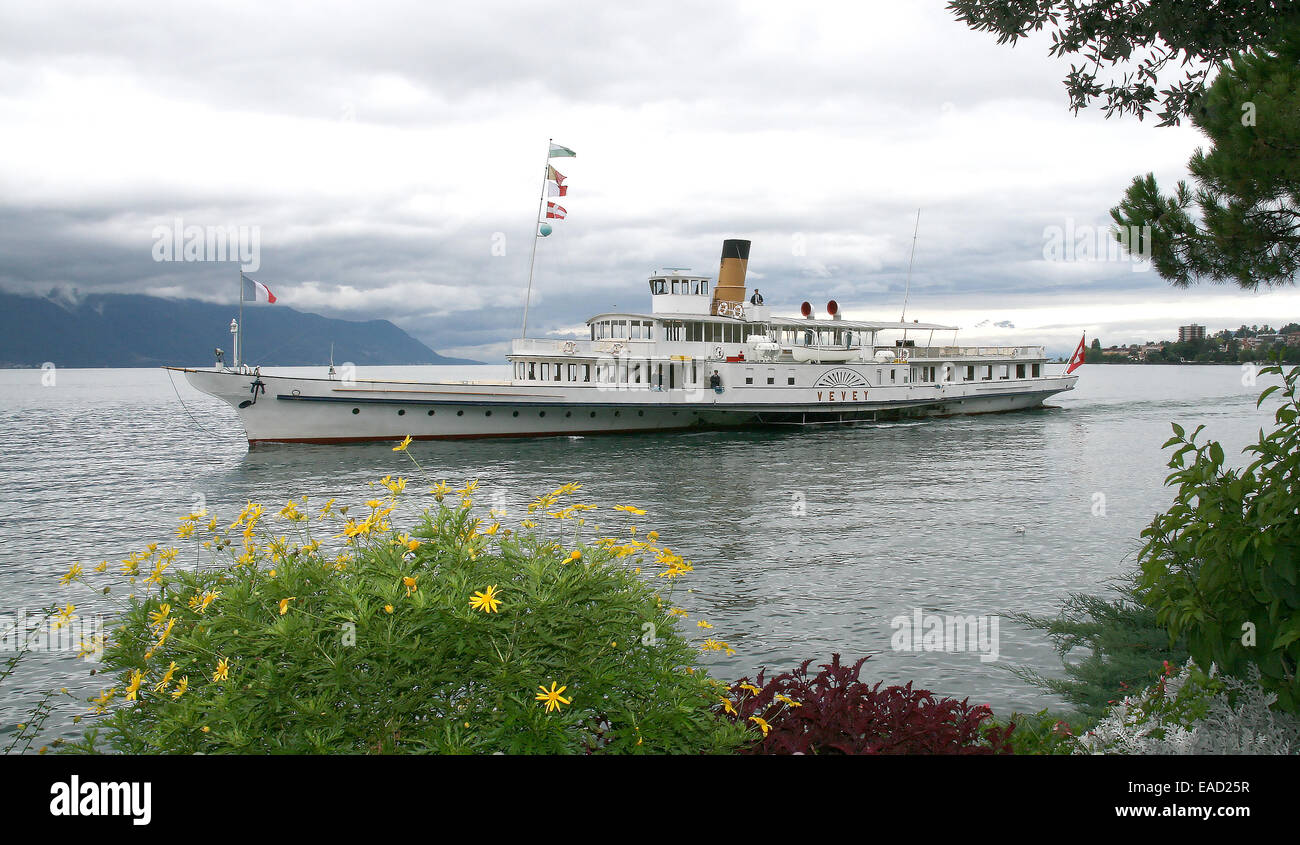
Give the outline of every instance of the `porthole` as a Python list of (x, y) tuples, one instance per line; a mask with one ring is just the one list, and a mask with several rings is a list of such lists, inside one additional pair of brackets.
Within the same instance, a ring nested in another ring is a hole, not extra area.
[(546, 413), (545, 411), (539, 411), (539, 417), (545, 417)]
[(616, 417), (618, 417), (621, 415), (621, 411), (616, 410), (614, 413), (615, 418)]
[(399, 416), (404, 416), (407, 410), (403, 409), (399, 409), (397, 413), (398, 413)]
[(570, 411), (566, 411), (565, 415), (566, 419), (572, 416), (572, 412)]
[(596, 416), (596, 411), (595, 413), (594, 411), (590, 413), (590, 417), (593, 418), (597, 417)]
[(512, 416), (514, 417), (518, 417), (519, 416), (519, 412), (517, 410), (512, 412)]
[(427, 412), (428, 417), (429, 416), (434, 416), (435, 414), (435, 410), (431, 409)]
[(638, 416), (644, 416), (644, 411), (642, 410), (638, 410)]
[(355, 414), (359, 414), (359, 408), (353, 408), (352, 410), (352, 414), (357, 415)]
[(463, 416), (464, 412), (463, 409), (457, 411), (457, 416)]
[(493, 414), (491, 410), (486, 410), (485, 413), (485, 417), (489, 417)]

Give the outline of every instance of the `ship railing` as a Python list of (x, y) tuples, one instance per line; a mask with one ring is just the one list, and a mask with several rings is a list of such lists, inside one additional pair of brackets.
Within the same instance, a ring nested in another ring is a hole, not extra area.
[(1044, 358), (1044, 347), (1032, 346), (953, 346), (903, 347), (879, 346), (876, 351), (883, 350), (899, 353), (905, 352), (907, 358), (912, 359), (987, 358)]
[(643, 350), (655, 341), (645, 338), (606, 338), (597, 340), (581, 339), (560, 339), (527, 338), (512, 340), (511, 355), (530, 355), (568, 357), (577, 355), (586, 357), (606, 355), (616, 355)]

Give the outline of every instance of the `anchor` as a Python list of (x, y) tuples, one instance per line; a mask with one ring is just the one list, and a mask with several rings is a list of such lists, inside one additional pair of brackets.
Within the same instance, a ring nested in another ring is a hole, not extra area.
[(265, 385), (258, 375), (250, 385), (250, 392), (253, 398), (250, 400), (243, 400), (238, 406), (241, 410), (257, 403), (258, 393), (265, 394)]

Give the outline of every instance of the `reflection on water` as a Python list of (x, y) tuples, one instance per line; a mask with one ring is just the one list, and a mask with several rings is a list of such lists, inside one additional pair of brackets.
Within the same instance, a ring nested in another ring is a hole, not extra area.
[[(1270, 420), (1234, 367), (1085, 367), (1079, 390), (1053, 399), (1051, 408), (1010, 414), (840, 428), (513, 440), (421, 442), (411, 446), (427, 473), (407, 489), (422, 493), (432, 482), (481, 480), (480, 503), (503, 502), (516, 519), (528, 500), (571, 480), (583, 484), (581, 499), (606, 505), (632, 503), (649, 511), (639, 525), (696, 564), (679, 604), (716, 626), (710, 633), (736, 647), (736, 656), (701, 658), (722, 679), (841, 652), (848, 658), (874, 652), (865, 674), (876, 680), (908, 681), (1001, 709), (1039, 709), (1057, 702), (1008, 673), (1008, 665), (1056, 673), (1060, 663), (1041, 634), (1002, 620), (998, 661), (985, 663), (973, 654), (891, 651), (892, 619), (914, 612), (986, 615), (1015, 611), (1052, 612), (1067, 592), (1103, 590), (1106, 581), (1128, 570), (1140, 528), (1169, 500), (1160, 445), (1169, 435), (1169, 421), (1202, 424), (1233, 454)], [(178, 518), (200, 502), (231, 519), (249, 499), (270, 504), (300, 496), (356, 503), (372, 496), (370, 483), (388, 473), (412, 476), (414, 467), (387, 445), (271, 446), (248, 452), (232, 409), (158, 370), (60, 370), (55, 387), (41, 387), (39, 371), (0, 371), (3, 399), (0, 577), (4, 599), (0, 615), (73, 600), (81, 614), (104, 608), (101, 599), (60, 588), (56, 579), (73, 561), (114, 563), (150, 541), (170, 542)], [(89, 665), (66, 655), (38, 655), (9, 680), (0, 715), (5, 731), (52, 684), (83, 696), (100, 691)], [(504, 367), (372, 369), (361, 377), (504, 378)], [(1100, 493), (1105, 515), (1094, 513)]]

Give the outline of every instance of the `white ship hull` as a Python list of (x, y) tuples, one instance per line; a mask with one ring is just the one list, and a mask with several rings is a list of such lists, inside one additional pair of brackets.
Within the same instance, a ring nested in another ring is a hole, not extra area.
[[(419, 439), (555, 436), (721, 428), (845, 424), (906, 417), (1004, 412), (1036, 407), (1053, 394), (1072, 389), (1078, 376), (975, 382), (923, 383), (881, 386), (817, 386), (817, 380), (843, 381), (846, 366), (805, 366), (809, 386), (731, 386), (719, 393), (707, 388), (656, 390), (630, 385), (560, 385), (474, 382), (425, 383), (297, 378), (218, 369), (177, 369), (196, 388), (236, 407), (250, 445), (277, 443), (328, 444)], [(738, 380), (743, 364), (716, 363), (725, 384)]]

